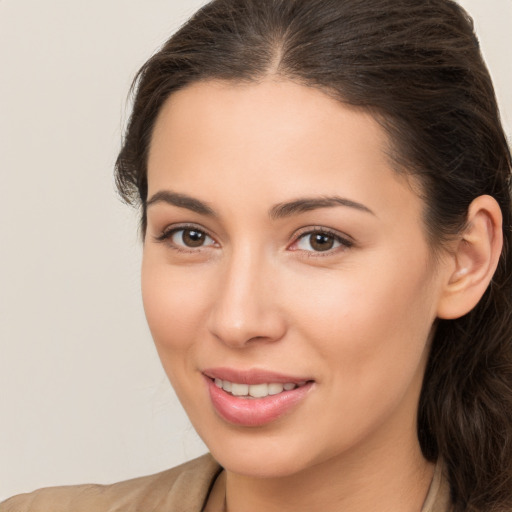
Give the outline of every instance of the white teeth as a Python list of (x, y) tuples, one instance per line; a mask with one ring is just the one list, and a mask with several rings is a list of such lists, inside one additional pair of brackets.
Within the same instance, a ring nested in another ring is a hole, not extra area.
[(272, 384), (268, 384), (268, 393), (269, 395), (273, 395), (278, 394), (282, 392), (284, 388), (282, 384), (278, 383), (270, 383)]
[(249, 395), (255, 398), (260, 398), (268, 396), (268, 384), (264, 383), (262, 384), (254, 385), (250, 385), (249, 388)]
[(233, 395), (241, 397), (263, 398), (270, 395), (275, 395), (285, 391), (290, 391), (298, 387), (305, 385), (307, 381), (303, 381), (296, 383), (266, 383), (250, 385), (246, 384), (235, 383), (217, 378), (215, 378), (214, 382), (216, 386)]
[(231, 392), (234, 396), (241, 396), (248, 395), (249, 389), (249, 385), (245, 384), (232, 383), (232, 387)]

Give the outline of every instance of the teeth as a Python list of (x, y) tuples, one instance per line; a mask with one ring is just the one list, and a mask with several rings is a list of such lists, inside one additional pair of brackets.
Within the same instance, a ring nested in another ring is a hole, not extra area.
[(264, 383), (265, 384), (251, 385), (249, 387), (249, 395), (255, 398), (260, 398), (268, 396), (268, 384)]
[(263, 398), (270, 395), (275, 395), (285, 391), (289, 391), (306, 384), (306, 381), (302, 381), (296, 384), (294, 383), (265, 383), (252, 385), (236, 383), (216, 378), (214, 382), (216, 386), (233, 395), (241, 397)]
[(234, 396), (241, 396), (248, 395), (249, 389), (249, 385), (245, 384), (232, 383), (232, 387), (231, 392)]
[(268, 384), (268, 394), (270, 395), (274, 395), (282, 392), (284, 388), (282, 384), (278, 383), (270, 383), (272, 384)]

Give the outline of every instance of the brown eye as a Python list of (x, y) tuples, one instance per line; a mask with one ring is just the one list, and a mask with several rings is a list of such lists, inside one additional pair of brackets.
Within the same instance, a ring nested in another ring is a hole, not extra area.
[(204, 233), (194, 230), (190, 230), (186, 229), (188, 230), (183, 230), (182, 235), (182, 239), (183, 243), (189, 247), (198, 247), (204, 244), (205, 237)]
[(313, 253), (326, 252), (341, 247), (350, 248), (353, 244), (351, 242), (333, 233), (326, 231), (317, 230), (306, 233), (299, 237), (297, 241), (294, 245), (294, 249)]
[(331, 249), (334, 245), (335, 240), (333, 236), (328, 234), (322, 233), (315, 233), (310, 235), (309, 234), (310, 239), (309, 243), (312, 248), (316, 251), (325, 251)]
[(175, 230), (170, 238), (172, 243), (178, 246), (190, 248), (198, 248), (207, 245), (212, 245), (214, 242), (212, 238), (202, 231), (197, 229), (189, 228), (183, 228)]

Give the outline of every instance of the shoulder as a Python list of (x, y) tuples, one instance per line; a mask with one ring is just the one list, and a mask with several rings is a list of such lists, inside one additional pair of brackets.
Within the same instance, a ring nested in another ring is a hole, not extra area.
[(179, 512), (200, 512), (212, 484), (221, 469), (217, 462), (207, 453), (203, 456), (171, 469), (156, 474), (107, 485), (94, 484), (45, 488), (31, 493), (15, 496), (0, 504), (0, 512), (112, 512), (116, 511), (131, 512)]

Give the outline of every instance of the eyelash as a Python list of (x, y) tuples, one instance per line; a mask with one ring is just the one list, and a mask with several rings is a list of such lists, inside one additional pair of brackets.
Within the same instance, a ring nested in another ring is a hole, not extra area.
[[(328, 249), (324, 251), (319, 251), (299, 249), (289, 249), (293, 251), (300, 251), (310, 257), (323, 257), (331, 255), (339, 249), (345, 250), (353, 247), (354, 242), (343, 236), (337, 232), (327, 228), (319, 226), (315, 226), (299, 233), (295, 236), (294, 241), (287, 247), (290, 248), (309, 236), (316, 235), (326, 235), (333, 238), (334, 242), (340, 243), (338, 247)], [(161, 234), (155, 237), (156, 242), (167, 242), (172, 249), (183, 253), (196, 253), (212, 245), (204, 246), (199, 246), (195, 248), (177, 245), (170, 240), (177, 233), (181, 231), (195, 231), (211, 239), (216, 243), (214, 239), (203, 229), (198, 226), (191, 224), (172, 226), (163, 230)]]
[(172, 249), (182, 253), (196, 253), (200, 251), (206, 247), (204, 246), (199, 246), (195, 248), (177, 245), (171, 241), (171, 238), (177, 233), (181, 231), (194, 231), (214, 240), (206, 231), (198, 226), (191, 224), (183, 224), (185, 225), (180, 225), (168, 227), (163, 230), (161, 234), (155, 237), (156, 241), (161, 242), (167, 243)]
[(297, 249), (291, 249), (295, 251), (300, 251), (306, 254), (306, 257), (326, 257), (338, 252), (338, 250), (347, 250), (354, 246), (354, 242), (343, 236), (336, 231), (320, 226), (314, 226), (298, 233), (292, 243), (288, 247), (298, 244), (302, 240), (313, 235), (326, 235), (332, 238), (335, 242), (340, 243), (338, 247), (328, 249), (324, 251), (318, 251), (310, 250), (312, 251)]

